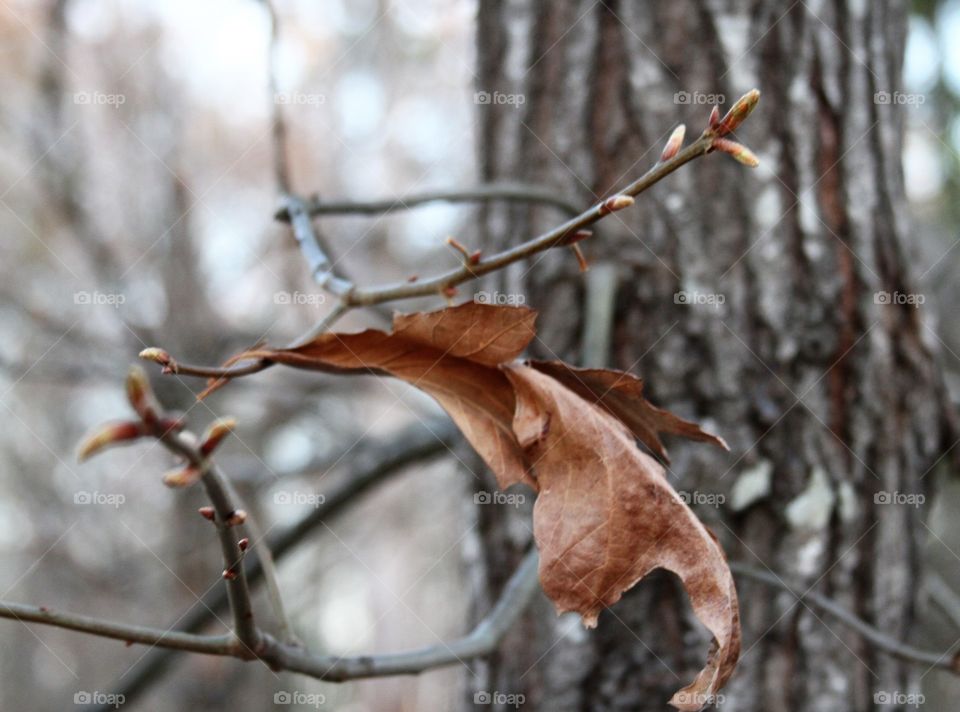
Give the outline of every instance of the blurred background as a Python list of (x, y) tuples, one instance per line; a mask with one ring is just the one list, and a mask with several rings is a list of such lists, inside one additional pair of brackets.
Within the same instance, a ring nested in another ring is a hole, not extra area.
[[(201, 493), (166, 490), (159, 481), (171, 458), (148, 444), (113, 451), (79, 467), (73, 458), (77, 441), (93, 424), (127, 414), (121, 380), (142, 347), (160, 345), (186, 362), (210, 364), (260, 340), (284, 344), (318, 320), (331, 306), (311, 280), (288, 228), (273, 220), (279, 193), (274, 179), (271, 115), (278, 103), (286, 115), (293, 188), (328, 199), (366, 199), (476, 183), (474, 2), (457, 0), (275, 0), (281, 35), (275, 51), (277, 91), (268, 88), (270, 18), (265, 6), (255, 1), (5, 0), (0, 7), (0, 418), (0, 597), (160, 627), (170, 625), (200, 596), (221, 584), (218, 550), (210, 528), (195, 512)], [(280, 579), (298, 632), (312, 648), (347, 654), (424, 646), (465, 633), (470, 593), (460, 565), (475, 528), (462, 462), (446, 458), (411, 469), (371, 495), (280, 564)], [(276, 369), (230, 385), (198, 406), (192, 397), (203, 383), (174, 377), (154, 381), (165, 404), (186, 411), (195, 431), (219, 415), (235, 415), (241, 424), (221, 459), (267, 531), (281, 531), (321, 501), (330, 482), (349, 474), (350, 452), (440, 415), (432, 403), (399, 382), (331, 378)], [(949, 316), (959, 297), (957, 235), (960, 224), (960, 0), (916, 2), (907, 44), (904, 90), (923, 99), (906, 117), (905, 176), (914, 223), (912, 247), (928, 257), (918, 287), (942, 316), (937, 329), (948, 349), (960, 354), (960, 324)], [(135, 706), (160, 712), (194, 708), (263, 710), (278, 692), (318, 693), (340, 711), (452, 709), (465, 695), (463, 668), (337, 687), (216, 658), (186, 655)], [(63, 710), (81, 696), (111, 691), (147, 651), (52, 628), (0, 621), (0, 710)], [(318, 224), (342, 270), (366, 285), (456, 264), (443, 239), (452, 234), (470, 246), (477, 238), (468, 206), (434, 204), (381, 217), (329, 217)], [(350, 314), (340, 328), (385, 324), (376, 313)]]

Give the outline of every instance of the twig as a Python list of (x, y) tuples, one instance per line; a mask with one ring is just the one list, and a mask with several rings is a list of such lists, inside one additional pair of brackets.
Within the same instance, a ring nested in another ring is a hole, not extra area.
[[(282, 560), (323, 523), (340, 513), (372, 488), (411, 465), (447, 452), (458, 436), (458, 431), (448, 420), (442, 420), (414, 426), (400, 433), (396, 439), (386, 444), (357, 449), (352, 455), (350, 470), (345, 473), (341, 484), (327, 490), (323, 503), (280, 534), (267, 540), (267, 547), (277, 561)], [(128, 702), (142, 694), (168, 670), (174, 655), (170, 650), (157, 648), (147, 654), (112, 687)], [(228, 607), (228, 598), (224, 588), (214, 588), (177, 620), (177, 631), (195, 633), (202, 630)], [(262, 579), (263, 571), (259, 558), (254, 555), (245, 560), (247, 579), (252, 586)], [(335, 460), (310, 471), (326, 471)], [(108, 707), (101, 707), (99, 712), (108, 712)]]
[[(254, 549), (258, 554), (268, 598), (274, 611), (282, 641), (293, 644), (299, 644), (285, 608), (279, 584), (279, 579), (274, 560), (262, 528), (255, 517), (245, 505), (236, 490), (228, 479), (223, 479), (227, 492), (231, 499), (248, 512), (245, 524), (252, 538)], [(247, 576), (249, 582), (249, 572)]]
[[(662, 160), (618, 194), (597, 204), (557, 227), (516, 246), (421, 281), (392, 284), (362, 289), (330, 277), (329, 265), (322, 251), (305, 253), (312, 270), (322, 276), (328, 289), (332, 289), (341, 298), (333, 313), (337, 319), (352, 308), (417, 297), (449, 293), (454, 287), (551, 248), (564, 245), (582, 230), (609, 214), (632, 204), (632, 199), (687, 163), (711, 151), (716, 137), (712, 129), (707, 129), (696, 141), (667, 159)], [(165, 355), (167, 360), (161, 362), (167, 372), (211, 378), (236, 378), (259, 372), (273, 365), (270, 361), (258, 360), (250, 363), (220, 367), (209, 367), (179, 363)], [(302, 201), (295, 200), (290, 203), (292, 208), (291, 221), (295, 231), (301, 230), (301, 245), (310, 245), (312, 226)], [(306, 334), (314, 336), (330, 325), (322, 320)]]
[(213, 636), (201, 635), (114, 622), (78, 614), (55, 610), (42, 606), (35, 606), (9, 602), (0, 602), (0, 618), (14, 619), (24, 623), (29, 622), (42, 624), (124, 641), (129, 644), (138, 643), (167, 649), (219, 655), (234, 655), (236, 651), (236, 639), (232, 634)]
[(324, 248), (315, 230), (302, 200), (295, 196), (287, 194), (286, 203), (290, 218), (291, 227), (306, 261), (312, 277), (319, 286), (338, 296), (342, 299), (348, 296), (353, 288), (352, 282), (336, 274)]
[(731, 561), (728, 566), (734, 573), (789, 592), (800, 601), (809, 603), (828, 613), (845, 625), (856, 631), (879, 651), (908, 662), (922, 664), (960, 674), (960, 659), (948, 651), (941, 653), (922, 650), (900, 641), (875, 628), (843, 607), (835, 601), (821, 594), (811, 591), (802, 592), (802, 587), (787, 582), (773, 573), (755, 568), (743, 563)]
[(349, 657), (311, 655), (305, 651), (287, 646), (269, 646), (263, 659), (286, 670), (297, 672), (325, 681), (336, 681), (406, 674), (417, 674), (426, 670), (459, 663), (489, 654), (495, 650), (503, 638), (525, 609), (539, 585), (537, 573), (538, 551), (532, 549), (508, 581), (496, 605), (484, 619), (466, 636), (451, 642), (402, 653)]
[[(306, 210), (310, 216), (332, 215), (378, 215), (395, 211), (415, 208), (433, 202), (483, 202), (498, 201), (540, 203), (555, 207), (571, 215), (576, 215), (581, 211), (576, 201), (560, 196), (552, 189), (537, 185), (512, 182), (492, 182), (470, 188), (428, 191), (391, 198), (363, 201), (327, 201), (311, 200), (306, 203)], [(275, 213), (275, 219), (286, 222), (290, 222), (290, 214), (286, 208), (282, 208)]]
[[(258, 658), (275, 669), (301, 673), (320, 680), (337, 681), (403, 674), (413, 674), (486, 655), (493, 651), (526, 607), (538, 587), (538, 552), (532, 549), (508, 581), (495, 608), (467, 635), (452, 642), (401, 653), (347, 657), (313, 654), (300, 647), (282, 642), (265, 633), (260, 633)], [(200, 636), (118, 624), (71, 614), (57, 613), (18, 604), (0, 603), (0, 616), (76, 630), (98, 636), (175, 648), (181, 650), (233, 657), (248, 660), (252, 657), (230, 636)]]
[(221, 551), (225, 567), (224, 572), (234, 624), (234, 633), (243, 646), (248, 657), (254, 657), (260, 643), (260, 633), (255, 625), (250, 594), (243, 563), (244, 554), (239, 545), (234, 523), (239, 508), (230, 496), (229, 487), (216, 465), (208, 458), (201, 454), (198, 448), (190, 439), (180, 432), (169, 430), (160, 437), (160, 441), (171, 451), (183, 457), (202, 472), (201, 481), (215, 511), (215, 524), (221, 546)]

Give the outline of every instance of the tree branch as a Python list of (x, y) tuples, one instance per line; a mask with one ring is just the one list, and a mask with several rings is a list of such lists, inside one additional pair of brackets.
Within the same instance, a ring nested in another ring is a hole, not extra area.
[(152, 628), (131, 624), (118, 623), (74, 613), (59, 611), (43, 606), (36, 606), (0, 601), (0, 618), (14, 619), (24, 623), (29, 622), (52, 626), (124, 641), (129, 644), (139, 643), (168, 649), (218, 655), (236, 655), (236, 638), (231, 634), (212, 636)]
[(255, 657), (260, 641), (260, 634), (254, 622), (252, 603), (243, 563), (244, 554), (234, 528), (241, 525), (246, 516), (238, 517), (241, 512), (230, 495), (229, 487), (216, 465), (209, 458), (204, 456), (190, 438), (180, 432), (169, 430), (160, 437), (160, 441), (171, 451), (183, 457), (192, 465), (201, 471), (201, 481), (215, 511), (214, 523), (219, 538), (224, 565), (224, 572), (233, 619), (235, 635), (243, 646), (248, 657)]
[[(312, 199), (305, 203), (305, 209), (309, 216), (336, 215), (378, 215), (401, 210), (408, 210), (433, 202), (449, 202), (453, 203), (498, 201), (540, 203), (555, 207), (571, 215), (578, 215), (580, 208), (575, 200), (560, 196), (552, 189), (543, 186), (514, 182), (492, 182), (469, 188), (425, 191), (398, 197), (363, 201), (321, 201)], [(287, 223), (292, 219), (288, 210), (285, 206), (275, 213), (274, 218)]]
[(960, 657), (950, 654), (949, 650), (942, 653), (922, 650), (900, 641), (875, 628), (843, 607), (835, 601), (821, 594), (811, 591), (802, 592), (802, 587), (787, 582), (774, 573), (755, 568), (740, 562), (731, 561), (728, 566), (733, 572), (742, 576), (788, 592), (802, 602), (807, 602), (829, 614), (858, 633), (877, 650), (905, 661), (929, 666), (935, 668), (947, 670), (955, 674), (960, 674)]
[[(277, 561), (282, 560), (323, 523), (338, 515), (357, 499), (377, 485), (413, 464), (445, 453), (458, 439), (458, 430), (446, 419), (410, 427), (392, 441), (354, 450), (350, 467), (342, 478), (342, 482), (326, 491), (324, 502), (280, 534), (267, 539), (267, 547)], [(157, 648), (147, 654), (112, 687), (128, 702), (142, 694), (168, 670), (174, 659), (173, 650)], [(184, 614), (178, 617), (177, 629), (182, 632), (198, 633), (228, 607), (227, 590), (218, 587), (210, 591)], [(253, 554), (244, 561), (248, 581), (252, 587), (263, 578), (263, 569), (259, 558)], [(325, 471), (339, 460), (339, 456), (331, 463), (318, 463), (311, 471)], [(108, 707), (102, 707), (98, 712), (108, 712)]]

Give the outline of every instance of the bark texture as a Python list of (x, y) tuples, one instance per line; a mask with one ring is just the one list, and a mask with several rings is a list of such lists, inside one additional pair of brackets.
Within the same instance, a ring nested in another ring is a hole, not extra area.
[[(924, 492), (926, 471), (949, 445), (933, 338), (913, 305), (876, 304), (876, 292), (911, 293), (901, 160), (903, 107), (877, 104), (873, 94), (899, 90), (906, 21), (906, 2), (733, 0), (616, 1), (482, 0), (479, 5), (477, 90), (523, 97), (518, 101), (480, 105), (479, 164), (484, 180), (511, 179), (549, 185), (588, 204), (624, 185), (656, 160), (671, 129), (682, 120), (696, 137), (710, 112), (704, 95), (719, 94), (729, 104), (753, 86), (764, 92), (759, 107), (738, 134), (763, 161), (754, 172), (718, 154), (701, 159), (640, 197), (635, 207), (605, 219), (584, 247), (593, 271), (583, 279), (571, 254), (558, 249), (484, 287), (519, 295), (541, 312), (535, 356), (630, 370), (646, 379), (653, 402), (707, 425), (731, 444), (729, 455), (701, 445), (671, 442), (671, 479), (678, 490), (694, 493), (695, 509), (719, 537), (730, 558), (772, 568), (823, 592), (892, 635), (908, 640), (915, 607), (922, 509), (876, 503), (876, 494)], [(672, 692), (693, 679), (709, 645), (674, 578), (655, 574), (601, 616), (598, 630), (585, 634), (542, 601), (475, 684), (473, 689), (525, 694), (528, 710), (663, 710)], [(784, 594), (738, 580), (744, 629), (743, 661), (725, 693), (726, 710), (888, 710), (881, 693), (908, 692), (918, 673), (864, 645), (860, 638)], [(482, 508), (483, 598), (498, 591), (528, 538), (521, 511)], [(560, 217), (549, 207), (494, 205), (480, 214), (486, 248), (503, 247), (555, 223)], [(726, 498), (712, 507), (710, 494)]]

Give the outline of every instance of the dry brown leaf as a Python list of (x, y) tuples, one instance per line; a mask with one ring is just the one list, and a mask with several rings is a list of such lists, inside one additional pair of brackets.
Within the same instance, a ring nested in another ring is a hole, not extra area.
[(698, 710), (708, 703), (733, 672), (739, 654), (740, 638), (737, 600), (732, 577), (718, 543), (667, 481), (660, 464), (637, 448), (630, 432), (606, 410), (587, 401), (551, 377), (534, 368), (518, 364), (503, 366), (514, 387), (517, 400), (514, 430), (535, 469), (539, 491), (534, 510), (534, 531), (541, 557), (539, 580), (559, 611), (577, 611), (587, 626), (595, 626), (598, 614), (651, 571), (660, 567), (672, 571), (681, 579), (698, 619), (711, 631), (715, 642), (706, 667), (692, 684), (677, 693), (671, 702), (680, 710)]
[(694, 682), (676, 694), (670, 703), (682, 710), (698, 710), (708, 703), (731, 675), (739, 654), (740, 636), (737, 600), (732, 577), (718, 543), (669, 484), (661, 465), (637, 447), (635, 437), (665, 458), (660, 432), (669, 432), (727, 447), (722, 440), (644, 400), (641, 379), (618, 371), (573, 368), (560, 362), (533, 362), (528, 366), (515, 361), (534, 335), (535, 312), (529, 309), (468, 303), (438, 311), (397, 316), (392, 333), (370, 330), (354, 334), (325, 333), (306, 345), (290, 349), (255, 348), (233, 359), (260, 358), (301, 368), (344, 373), (370, 372), (395, 376), (431, 394), (447, 411), (505, 488), (521, 480), (539, 492), (534, 509), (534, 534), (541, 554), (540, 579), (544, 590), (560, 611), (578, 611), (587, 626), (595, 625), (599, 614), (653, 569), (662, 568), (675, 572), (688, 592), (695, 613), (715, 638), (708, 662)]
[(496, 475), (501, 489), (522, 481), (535, 487), (512, 432), (514, 404), (513, 390), (497, 364), (515, 359), (534, 336), (535, 311), (525, 308), (508, 308), (470, 302), (439, 311), (396, 316), (392, 334), (372, 329), (353, 334), (325, 333), (305, 345), (290, 349), (257, 349), (241, 354), (238, 358), (262, 358), (300, 368), (343, 373), (371, 372), (391, 375), (412, 384), (433, 396), (448, 413), (469, 441)]
[(643, 380), (629, 373), (607, 369), (577, 368), (560, 361), (543, 361), (531, 360), (529, 365), (555, 379), (588, 401), (598, 403), (627, 426), (633, 434), (655, 453), (669, 462), (667, 451), (659, 437), (659, 433), (677, 434), (690, 439), (712, 443), (726, 450), (730, 449), (722, 438), (704, 431), (697, 424), (683, 419), (650, 403), (643, 395)]

